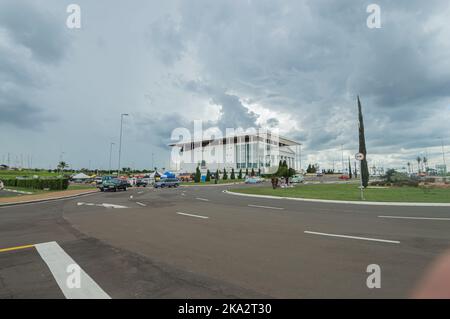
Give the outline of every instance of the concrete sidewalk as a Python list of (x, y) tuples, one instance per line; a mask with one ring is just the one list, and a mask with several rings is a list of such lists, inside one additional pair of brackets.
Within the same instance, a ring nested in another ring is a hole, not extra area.
[(20, 204), (39, 202), (51, 200), (61, 199), (74, 197), (93, 193), (97, 193), (99, 191), (96, 189), (89, 190), (83, 189), (75, 190), (57, 191), (45, 193), (41, 193), (32, 195), (27, 195), (11, 197), (6, 197), (0, 198), (0, 206), (6, 206)]

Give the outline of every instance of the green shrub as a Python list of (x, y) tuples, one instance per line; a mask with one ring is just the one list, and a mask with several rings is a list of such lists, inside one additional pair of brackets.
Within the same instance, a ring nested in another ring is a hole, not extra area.
[(46, 189), (53, 190), (66, 190), (69, 185), (69, 179), (65, 178), (38, 178), (34, 179), (26, 178), (20, 179), (16, 178), (14, 179), (7, 179), (3, 181), (5, 186), (10, 187), (16, 187), (42, 190)]

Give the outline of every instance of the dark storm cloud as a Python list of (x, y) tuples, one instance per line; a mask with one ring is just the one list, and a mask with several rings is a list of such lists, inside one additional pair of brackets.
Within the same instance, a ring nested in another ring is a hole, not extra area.
[(64, 18), (63, 14), (59, 20), (45, 11), (40, 11), (34, 3), (10, 0), (3, 0), (0, 6), (0, 27), (6, 29), (9, 35), (16, 44), (24, 46), (30, 50), (34, 58), (45, 63), (56, 63), (60, 61), (64, 55), (65, 48), (67, 44), (67, 40), (64, 33), (65, 29), (60, 26), (64, 26)]
[[(212, 89), (203, 91), (204, 96), (231, 110), (222, 119), (228, 123), (248, 124), (256, 121), (258, 115), (249, 113), (238, 101), (245, 98), (268, 109), (292, 115), (292, 121), (300, 123), (302, 134), (292, 131), (291, 136), (301, 136), (310, 150), (324, 149), (356, 140), (356, 95), (361, 94), (367, 130), (368, 145), (374, 148), (389, 145), (400, 147), (423, 147), (433, 144), (437, 133), (448, 132), (446, 124), (438, 121), (441, 116), (448, 116), (448, 103), (450, 96), (450, 48), (446, 43), (450, 32), (445, 12), (450, 12), (448, 1), (436, 0), (428, 2), (418, 1), (377, 1), (381, 8), (382, 28), (374, 30), (366, 27), (366, 7), (372, 1), (252, 1), (242, 2), (193, 0), (180, 2), (176, 35), (169, 33), (168, 41), (175, 43), (175, 53), (193, 46), (192, 57), (200, 66), (204, 86)], [(233, 96), (217, 95), (217, 91), (233, 92)], [(197, 87), (184, 86), (185, 90), (199, 92)], [(178, 39), (183, 39), (183, 47), (179, 45)], [(290, 123), (281, 123), (285, 128)]]
[(33, 129), (39, 126), (39, 124), (43, 118), (42, 113), (40, 109), (33, 106), (24, 101), (11, 99), (5, 100), (0, 98), (0, 124), (10, 124), (18, 126), (24, 129)]
[(36, 128), (50, 118), (44, 114), (46, 109), (37, 103), (35, 95), (38, 89), (43, 89), (46, 85), (47, 66), (56, 64), (62, 60), (67, 44), (67, 39), (64, 34), (64, 27), (63, 20), (60, 21), (45, 11), (41, 11), (34, 3), (13, 1), (1, 1), (0, 6), (0, 80), (2, 84), (0, 88), (0, 123), (9, 124), (25, 129)]
[(185, 49), (178, 25), (172, 17), (166, 15), (151, 24), (149, 31), (147, 35), (150, 47), (159, 57), (164, 63), (169, 65), (172, 64), (181, 57)]

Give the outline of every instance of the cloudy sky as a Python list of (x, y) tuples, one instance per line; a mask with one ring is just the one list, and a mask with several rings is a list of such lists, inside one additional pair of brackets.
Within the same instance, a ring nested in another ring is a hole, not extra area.
[[(350, 0), (312, 0), (308, 1), (238, 0), (120, 1), (0, 0), (0, 160), (5, 163), (9, 155), (11, 165), (28, 165), (33, 159), (33, 166), (54, 168), (61, 157), (73, 167), (108, 168), (110, 142), (118, 144), (121, 113), (130, 113), (125, 121), (122, 166), (150, 169), (154, 152), (154, 165), (167, 168), (170, 151), (167, 146), (173, 129), (180, 126), (192, 129), (193, 121), (201, 119), (219, 127), (277, 127), (281, 133), (303, 143), (303, 163), (320, 162), (322, 167), (332, 166), (333, 159), (340, 164), (342, 143), (346, 157), (357, 152), (357, 94), (361, 96), (365, 120), (367, 144), (370, 164), (401, 167), (418, 156), (428, 155), (431, 165), (442, 163), (441, 137), (445, 143), (448, 160), (450, 147), (450, 28), (450, 2), (446, 0), (417, 0), (375, 1), (381, 7), (382, 29), (368, 29), (366, 7), (374, 1)], [(68, 29), (66, 8), (72, 2), (81, 6), (81, 29)], [(113, 166), (117, 166), (117, 146), (113, 155)]]

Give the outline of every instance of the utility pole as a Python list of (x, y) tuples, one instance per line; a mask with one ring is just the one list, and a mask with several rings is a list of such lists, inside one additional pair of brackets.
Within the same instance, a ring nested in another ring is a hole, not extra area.
[(154, 154), (152, 151), (152, 170), (155, 170), (154, 161)]
[(121, 153), (122, 141), (123, 123), (123, 118), (124, 116), (128, 116), (128, 114), (124, 113), (122, 114), (121, 115), (120, 135), (119, 150), (118, 166), (118, 170), (117, 177), (119, 177), (120, 173), (120, 169)]
[(112, 151), (113, 145), (115, 145), (114, 141), (113, 143), (112, 141), (110, 144), (110, 148), (109, 163), (109, 174), (111, 174), (112, 156)]
[(345, 171), (344, 166), (345, 168), (344, 163), (344, 155), (343, 144), (341, 144), (341, 155), (342, 169), (342, 173), (343, 175)]
[(442, 136), (441, 139), (441, 144), (442, 150), (443, 164), (446, 165), (445, 155), (444, 146), (444, 142)]

